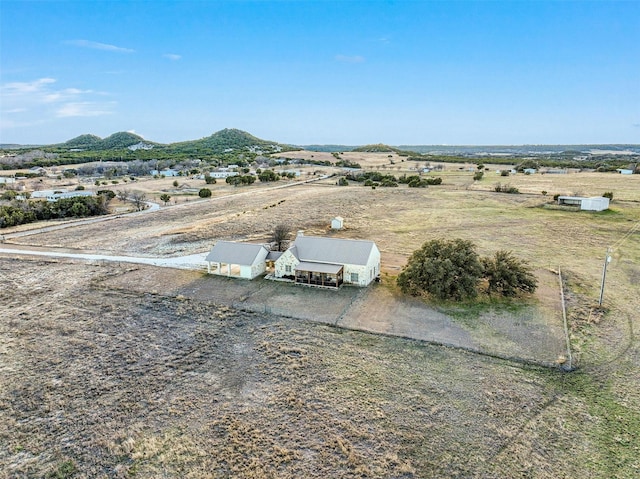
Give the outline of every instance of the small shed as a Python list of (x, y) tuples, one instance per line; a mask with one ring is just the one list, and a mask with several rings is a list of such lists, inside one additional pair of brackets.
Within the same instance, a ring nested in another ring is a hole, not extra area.
[(625, 175), (630, 175), (634, 173), (634, 170), (630, 169), (619, 169), (617, 170), (620, 174)]
[(589, 198), (569, 196), (558, 196), (558, 205), (572, 206), (577, 207), (581, 210), (590, 211), (601, 211), (609, 209), (609, 198), (603, 197), (593, 197)]
[(213, 247), (206, 258), (208, 265), (208, 273), (218, 275), (248, 279), (253, 279), (266, 271), (266, 261), (269, 251), (265, 245), (259, 244), (228, 242), (229, 241), (218, 241)]
[(336, 217), (331, 220), (331, 229), (338, 229), (338, 230), (343, 228), (343, 218), (339, 216)]

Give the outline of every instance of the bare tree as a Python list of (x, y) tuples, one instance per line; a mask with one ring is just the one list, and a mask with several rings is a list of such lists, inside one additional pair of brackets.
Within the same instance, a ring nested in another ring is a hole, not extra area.
[(273, 243), (276, 243), (277, 247), (277, 251), (284, 251), (288, 247), (292, 229), (290, 225), (286, 223), (280, 223), (275, 226), (271, 239)]
[(120, 189), (117, 193), (118, 198), (122, 201), (126, 201), (129, 196), (130, 196), (129, 191), (130, 190), (126, 189), (122, 188), (124, 189)]
[(136, 208), (137, 212), (143, 210), (145, 206), (146, 194), (142, 192), (135, 191), (131, 193), (130, 193), (128, 197), (133, 203)]

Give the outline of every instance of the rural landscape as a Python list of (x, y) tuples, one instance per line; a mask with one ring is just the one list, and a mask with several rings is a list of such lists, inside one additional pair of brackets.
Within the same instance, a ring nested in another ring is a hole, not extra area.
[[(640, 147), (636, 145), (590, 145), (498, 147), (291, 145), (262, 140), (240, 130), (226, 129), (199, 140), (160, 145), (128, 132), (102, 138), (88, 134), (50, 146), (1, 145), (0, 168), (0, 477), (50, 477), (425, 478), (429, 477), (486, 478), (634, 478), (640, 474), (640, 315), (638, 311), (640, 268)], [(287, 244), (295, 244), (296, 235), (375, 242), (381, 254), (379, 277), (366, 287), (319, 288), (259, 277), (251, 280), (207, 273), (206, 255), (218, 241), (263, 244), (276, 251), (276, 228), (285, 226)], [(423, 244), (454, 239), (469, 243), (482, 259), (506, 250), (528, 267), (538, 287), (510, 296), (484, 293), (484, 279), (477, 284), (481, 294), (459, 299), (439, 298), (430, 293), (408, 294), (398, 280)], [(570, 198), (607, 198), (602, 211), (584, 211)]]

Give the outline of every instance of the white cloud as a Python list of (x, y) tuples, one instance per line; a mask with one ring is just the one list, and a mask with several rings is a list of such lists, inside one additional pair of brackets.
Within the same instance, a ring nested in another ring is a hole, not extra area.
[(71, 40), (64, 43), (71, 45), (86, 48), (123, 53), (132, 53), (136, 51), (130, 48), (120, 47), (115, 45), (97, 42), (87, 40), (83, 39), (77, 40)]
[(116, 103), (112, 101), (94, 101), (95, 97), (105, 97), (105, 92), (99, 92), (72, 87), (64, 88), (55, 88), (56, 80), (52, 78), (42, 78), (28, 82), (13, 82), (0, 85), (0, 101), (3, 106), (2, 114), (12, 114), (12, 120), (3, 119), (3, 127), (16, 127), (30, 125), (55, 118), (82, 117), (91, 117), (112, 114)]
[(42, 90), (46, 85), (57, 82), (56, 80), (51, 78), (42, 78), (31, 82), (14, 82), (5, 84), (0, 87), (0, 91), (3, 97), (11, 97), (34, 93)]
[(173, 61), (181, 60), (182, 56), (178, 54), (169, 53), (167, 53), (163, 55), (163, 57)]
[(365, 58), (361, 56), (357, 55), (351, 56), (339, 54), (335, 56), (335, 60), (339, 62), (348, 63), (363, 63), (365, 60)]
[(85, 102), (71, 102), (63, 104), (57, 109), (56, 114), (57, 118), (76, 117), (92, 117), (105, 115), (113, 113), (109, 107), (112, 103), (84, 101)]

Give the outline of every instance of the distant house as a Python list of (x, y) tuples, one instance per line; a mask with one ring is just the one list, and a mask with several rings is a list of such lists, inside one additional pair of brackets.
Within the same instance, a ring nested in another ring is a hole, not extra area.
[(209, 174), (211, 177), (219, 179), (225, 179), (228, 177), (236, 176), (240, 174), (236, 171), (223, 171), (219, 170), (217, 171), (211, 171)]
[(620, 174), (627, 175), (632, 175), (634, 172), (634, 170), (630, 169), (619, 169), (617, 170)]
[(593, 197), (589, 198), (569, 196), (558, 196), (558, 205), (570, 206), (579, 208), (580, 210), (591, 211), (601, 211), (609, 209), (609, 198), (603, 197)]
[(213, 247), (206, 258), (208, 266), (208, 273), (213, 274), (248, 279), (253, 279), (266, 271), (266, 260), (270, 250), (264, 245), (260, 244), (240, 243), (225, 241), (218, 241)]
[(60, 189), (58, 190), (45, 190), (35, 191), (30, 194), (30, 198), (35, 199), (45, 199), (50, 202), (55, 202), (59, 200), (64, 198), (83, 197), (94, 196), (94, 192), (90, 191), (79, 190), (75, 191), (69, 191), (65, 189)]
[(169, 169), (164, 169), (160, 171), (158, 170), (152, 170), (150, 171), (150, 175), (155, 176), (172, 177), (176, 177), (181, 175), (180, 174), (177, 170)]
[(8, 177), (0, 176), (0, 184), (14, 184), (16, 181), (16, 179), (12, 177)]
[(374, 242), (365, 240), (355, 240), (321, 237), (310, 237), (299, 233), (291, 247), (280, 256), (275, 262), (274, 278), (289, 278), (300, 284), (338, 288), (344, 283), (360, 286), (367, 286), (378, 277), (380, 270), (380, 253)]
[(43, 190), (35, 191), (31, 193), (30, 197), (35, 199), (38, 198), (46, 198), (55, 194), (64, 193), (69, 191), (66, 189), (58, 189), (56, 190)]
[(534, 168), (525, 168), (523, 171), (524, 174), (527, 175), (535, 174), (537, 170)]

